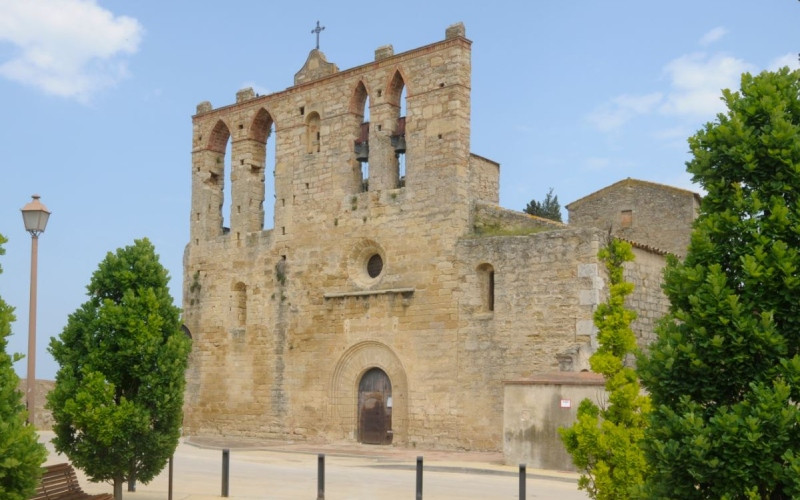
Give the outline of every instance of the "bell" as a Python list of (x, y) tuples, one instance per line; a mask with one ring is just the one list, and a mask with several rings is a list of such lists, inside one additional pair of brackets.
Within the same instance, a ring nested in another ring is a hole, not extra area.
[(404, 135), (397, 135), (395, 136), (391, 136), (391, 143), (393, 147), (396, 154), (404, 154), (406, 151), (406, 143)]
[(368, 141), (360, 142), (356, 140), (354, 149), (356, 157), (356, 160), (360, 162), (367, 162), (369, 155), (369, 148)]

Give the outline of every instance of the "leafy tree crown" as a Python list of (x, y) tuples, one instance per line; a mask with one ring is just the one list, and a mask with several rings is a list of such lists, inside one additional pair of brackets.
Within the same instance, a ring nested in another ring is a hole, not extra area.
[(669, 313), (659, 327), (649, 355), (640, 361), (640, 373), (655, 405), (647, 441), (647, 455), (654, 472), (647, 485), (653, 497), (690, 498), (795, 498), (800, 496), (800, 360), (800, 71), (783, 70), (742, 75), (740, 91), (723, 90), (722, 96), (728, 110), (688, 139), (693, 157), (686, 168), (706, 191), (684, 263), (673, 258), (666, 269), (664, 289), (671, 303)]
[(179, 309), (173, 305), (168, 288), (168, 274), (161, 265), (151, 243), (145, 238), (129, 246), (108, 254), (95, 271), (87, 288), (89, 299), (71, 314), (60, 337), (51, 341), (50, 351), (60, 366), (55, 387), (48, 397), (48, 404), (53, 412), (56, 450), (64, 453), (94, 481), (110, 481), (115, 483), (115, 492), (122, 481), (134, 478), (147, 483), (162, 469), (177, 444), (182, 417), (183, 390), (189, 343), (181, 329)]
[[(26, 423), (27, 412), (22, 401), (22, 393), (18, 390), (19, 380), (13, 368), (13, 363), (21, 359), (20, 355), (7, 353), (8, 337), (11, 333), (11, 325), (15, 320), (14, 309), (0, 297), (0, 500), (25, 500), (32, 496), (41, 475), (41, 466), (47, 455), (45, 447), (38, 441), (38, 437), (33, 426)], [(0, 234), (0, 256), (5, 253), (3, 245), (7, 240)]]
[(589, 399), (582, 400), (578, 409), (577, 421), (572, 427), (559, 429), (562, 439), (576, 466), (581, 472), (578, 486), (595, 499), (622, 500), (635, 497), (647, 472), (647, 467), (641, 447), (649, 406), (649, 398), (641, 393), (639, 381), (633, 368), (626, 365), (626, 359), (637, 351), (636, 337), (630, 326), (637, 313), (625, 307), (625, 300), (633, 291), (633, 284), (624, 280), (624, 264), (634, 259), (631, 244), (620, 240), (611, 240), (608, 245), (600, 250), (598, 257), (605, 264), (609, 281), (609, 299), (595, 310), (594, 318), (599, 346), (589, 359), (592, 370), (604, 376), (608, 403), (602, 408)]
[(531, 200), (524, 209), (524, 212), (533, 215), (553, 220), (558, 222), (562, 222), (561, 209), (557, 196), (553, 194), (553, 188), (550, 188), (544, 200), (540, 202), (536, 200)]

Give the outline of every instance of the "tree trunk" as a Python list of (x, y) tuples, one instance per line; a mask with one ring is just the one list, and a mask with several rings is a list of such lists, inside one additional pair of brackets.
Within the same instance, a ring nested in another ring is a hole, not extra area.
[(131, 459), (130, 467), (128, 473), (128, 486), (127, 490), (130, 492), (136, 492), (136, 474), (135, 461)]
[(123, 486), (124, 480), (122, 476), (116, 476), (114, 479), (114, 500), (123, 500)]

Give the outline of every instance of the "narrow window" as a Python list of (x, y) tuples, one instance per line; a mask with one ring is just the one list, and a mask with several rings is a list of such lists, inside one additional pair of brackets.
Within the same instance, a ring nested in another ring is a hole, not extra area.
[(308, 155), (320, 151), (320, 117), (318, 113), (313, 112), (308, 115), (306, 123), (306, 147)]
[(367, 96), (364, 107), (364, 121), (361, 125), (359, 138), (356, 143), (356, 156), (361, 165), (361, 191), (368, 191), (369, 183), (369, 131), (370, 127), (369, 118), (369, 111), (370, 105), (369, 98)]
[(364, 122), (361, 125), (359, 138), (355, 142), (356, 160), (360, 163), (361, 169), (361, 191), (368, 191), (369, 167), (369, 122)]
[(494, 281), (495, 275), (494, 271), (490, 271), (488, 278), (489, 283), (488, 284), (488, 288), (487, 307), (488, 311), (494, 311), (495, 279)]
[(234, 323), (239, 327), (243, 327), (246, 325), (247, 317), (247, 309), (246, 284), (239, 282), (233, 286), (232, 295), (232, 310), (234, 317)]
[(495, 304), (495, 273), (493, 268), (490, 264), (485, 263), (478, 266), (477, 270), (481, 304), (480, 308), (481, 312), (493, 312)]

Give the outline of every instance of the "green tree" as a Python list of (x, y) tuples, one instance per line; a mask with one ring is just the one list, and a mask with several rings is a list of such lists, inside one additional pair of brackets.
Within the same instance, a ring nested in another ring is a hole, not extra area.
[(536, 200), (531, 200), (527, 205), (524, 210), (525, 213), (553, 220), (558, 222), (562, 222), (561, 209), (557, 196), (553, 194), (553, 188), (550, 188), (544, 200), (540, 202)]
[(688, 170), (706, 191), (684, 263), (672, 259), (665, 272), (664, 289), (671, 303), (669, 313), (657, 330), (657, 339), (646, 358), (640, 360), (640, 375), (653, 400), (652, 419), (647, 431), (646, 452), (653, 471), (646, 485), (651, 498), (800, 498), (800, 283), (800, 71), (783, 70), (742, 75), (740, 92), (722, 91), (727, 110), (688, 140), (693, 157), (687, 164)]
[[(7, 338), (11, 333), (11, 323), (15, 320), (14, 309), (0, 297), (0, 500), (25, 500), (33, 495), (41, 474), (41, 466), (45, 461), (47, 454), (45, 447), (40, 443), (34, 427), (28, 424), (26, 420), (27, 413), (22, 402), (22, 393), (18, 390), (19, 380), (13, 369), (13, 363), (22, 358), (19, 354), (10, 355), (6, 352)], [(0, 256), (5, 253), (3, 245), (7, 240), (0, 234)]]
[(589, 360), (592, 370), (603, 375), (609, 399), (607, 405), (601, 408), (589, 399), (584, 399), (579, 405), (576, 422), (572, 427), (559, 429), (562, 440), (574, 463), (581, 473), (579, 488), (587, 491), (591, 498), (607, 500), (632, 498), (643, 481), (647, 468), (641, 445), (649, 407), (649, 398), (641, 393), (639, 381), (634, 369), (626, 365), (626, 360), (637, 351), (636, 337), (630, 326), (637, 313), (625, 307), (625, 298), (632, 293), (634, 286), (623, 278), (623, 264), (634, 259), (630, 243), (613, 239), (598, 254), (599, 259), (604, 262), (609, 274), (609, 297), (607, 302), (599, 305), (594, 315), (599, 347)]
[(51, 341), (49, 349), (60, 366), (54, 388), (48, 398), (48, 405), (53, 411), (56, 450), (63, 453), (93, 481), (113, 482), (115, 499), (121, 500), (123, 482), (138, 480), (146, 484), (160, 472), (177, 446), (182, 418), (184, 379), (190, 345), (187, 337), (182, 333), (178, 307), (174, 306), (168, 288), (168, 276), (148, 239), (142, 239), (129, 246), (108, 254), (93, 274), (88, 288), (89, 299), (72, 314), (59, 338)]

